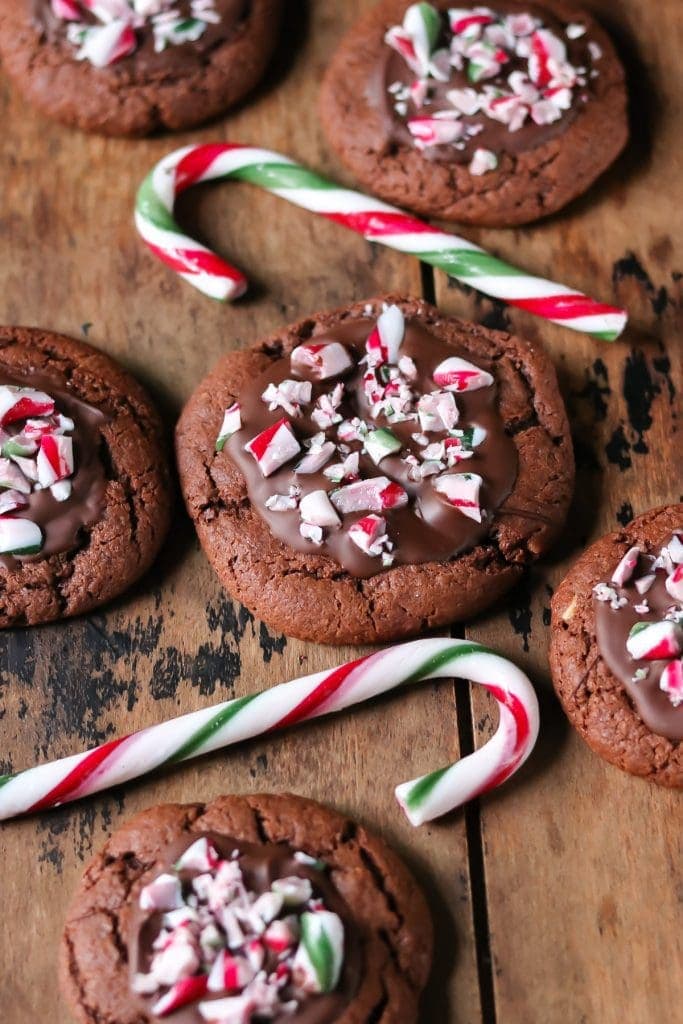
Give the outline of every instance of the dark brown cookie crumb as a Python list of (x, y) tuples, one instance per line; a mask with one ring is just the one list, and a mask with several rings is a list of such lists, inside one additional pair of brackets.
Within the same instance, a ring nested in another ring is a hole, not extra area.
[(169, 469), (159, 416), (141, 385), (111, 359), (87, 344), (34, 328), (2, 327), (0, 331), (0, 370), (30, 382), (32, 373), (51, 378), (57, 385), (106, 415), (97, 440), (106, 480), (103, 512), (98, 520), (81, 530), (76, 546), (61, 552), (24, 561), (10, 568), (0, 566), (0, 627), (29, 625), (85, 613), (123, 592), (149, 568), (163, 541), (169, 525), (171, 505)]
[(260, 845), (283, 842), (327, 863), (329, 878), (355, 915), (365, 954), (365, 973), (356, 996), (339, 1019), (339, 1024), (412, 1024), (417, 1018), (419, 997), (429, 975), (432, 947), (432, 926), (424, 897), (408, 870), (382, 840), (335, 812), (302, 797), (288, 795), (224, 796), (208, 804), (162, 805), (142, 812), (117, 831), (88, 865), (67, 916), (61, 949), (60, 978), (62, 989), (78, 1020), (86, 1024), (149, 1024), (150, 1018), (140, 1012), (138, 1000), (131, 996), (127, 944), (139, 892), (155, 872), (155, 867), (167, 846), (186, 834), (212, 832)]
[(608, 668), (598, 651), (592, 591), (596, 584), (610, 578), (619, 561), (630, 547), (641, 544), (644, 549), (657, 549), (673, 531), (683, 527), (683, 504), (652, 510), (637, 518), (623, 529), (602, 538), (590, 547), (574, 565), (557, 590), (552, 601), (553, 628), (551, 634), (550, 660), (553, 682), (563, 707), (572, 724), (592, 749), (607, 761), (632, 774), (642, 776), (660, 785), (671, 787), (683, 787), (683, 743), (666, 739), (651, 732), (636, 713), (623, 685)]
[(249, 501), (243, 476), (228, 458), (215, 458), (215, 444), (225, 409), (239, 397), (240, 391), (273, 361), (313, 335), (367, 315), (367, 303), (361, 302), (343, 310), (318, 314), (280, 331), (249, 349), (228, 354), (194, 392), (179, 421), (176, 437), (177, 458), (185, 501), (208, 556), (226, 588), (277, 631), (319, 642), (379, 642), (402, 637), (460, 619), (470, 618), (499, 598), (520, 578), (524, 565), (546, 552), (561, 530), (573, 488), (574, 465), (569, 429), (553, 366), (541, 347), (510, 335), (442, 316), (437, 309), (421, 301), (388, 296), (370, 301), (376, 315), (384, 302), (399, 304), (407, 318), (415, 317), (442, 341), (459, 346), (484, 366), (495, 366), (502, 419), (518, 450), (519, 470), (514, 488), (495, 515), (489, 536), (471, 550), (450, 561), (398, 566), (361, 581), (351, 576), (328, 555), (298, 552), (275, 537)]

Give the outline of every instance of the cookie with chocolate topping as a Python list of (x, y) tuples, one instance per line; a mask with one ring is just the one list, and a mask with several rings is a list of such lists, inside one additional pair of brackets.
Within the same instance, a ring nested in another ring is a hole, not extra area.
[(589, 548), (570, 570), (553, 597), (550, 660), (554, 685), (567, 716), (588, 745), (604, 759), (626, 771), (667, 787), (683, 787), (683, 503), (646, 512), (621, 530), (603, 537)]
[(475, 224), (498, 226), (521, 224), (554, 212), (585, 191), (621, 152), (628, 134), (624, 72), (609, 38), (587, 11), (563, 0), (526, 3), (522, 0), (498, 0), (490, 5), (455, 5), (447, 0), (410, 4), (403, 0), (383, 0), (350, 30), (331, 61), (323, 83), (320, 101), (322, 123), (332, 147), (362, 183), (381, 198), (426, 215)]
[(37, 329), (0, 326), (0, 627), (34, 624), (87, 612), (120, 594), (147, 570), (157, 553), (168, 529), (171, 506), (169, 472), (159, 417), (141, 386), (111, 359), (84, 343)]
[(389, 297), (305, 319), (247, 350), (228, 354), (192, 395), (177, 426), (176, 449), (183, 493), (207, 555), (228, 590), (276, 630), (320, 642), (369, 642), (390, 640), (475, 615), (515, 584), (526, 563), (547, 551), (563, 524), (573, 485), (573, 458), (568, 426), (552, 366), (538, 345), (444, 316), (426, 302)]
[(383, 841), (335, 812), (298, 796), (282, 795), (220, 797), (208, 804), (163, 805), (142, 812), (117, 831), (90, 863), (68, 913), (62, 945), (60, 970), (62, 989), (81, 1024), (149, 1024), (167, 1019), (181, 1024), (258, 1024), (262, 1021), (298, 1024), (409, 1024), (417, 1020), (419, 996), (426, 983), (431, 963), (432, 927), (424, 897), (409, 872)]
[(96, 0), (0, 0), (0, 53), (4, 67), (30, 101), (48, 116), (84, 130), (117, 136), (142, 136), (160, 129), (183, 130), (221, 114), (248, 94), (261, 78), (276, 43), (282, 0)]

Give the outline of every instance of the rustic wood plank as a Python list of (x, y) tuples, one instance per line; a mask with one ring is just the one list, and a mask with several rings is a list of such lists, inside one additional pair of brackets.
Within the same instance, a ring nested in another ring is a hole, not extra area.
[[(543, 707), (542, 738), (531, 764), (509, 789), (487, 799), (480, 810), (497, 1024), (531, 1021), (611, 1024), (667, 1018), (683, 998), (680, 895), (680, 797), (609, 768), (588, 750), (569, 727), (552, 693), (547, 664), (549, 601), (553, 587), (587, 543), (650, 507), (680, 499), (681, 296), (680, 285), (683, 256), (672, 229), (681, 222), (676, 187), (682, 171), (676, 108), (682, 76), (672, 57), (682, 30), (676, 4), (659, 4), (656, 19), (634, 0), (615, 6), (607, 2), (592, 4), (620, 41), (633, 71), (635, 139), (631, 149), (588, 197), (544, 224), (512, 232), (480, 232), (480, 243), (533, 271), (576, 286), (608, 301), (611, 296), (628, 305), (632, 324), (622, 342), (609, 347), (465, 294), (439, 277), (436, 289), (441, 307), (546, 342), (556, 360), (575, 436), (578, 468), (577, 491), (565, 537), (552, 564), (534, 570), (498, 613), (472, 625), (468, 635), (491, 645), (518, 662), (538, 684)], [(471, 700), (475, 735), (479, 745), (490, 735), (492, 708), (479, 692)]]
[[(391, 289), (420, 293), (420, 273), (416, 262), (372, 248), (357, 237), (245, 185), (218, 186), (191, 197), (183, 213), (195, 228), (245, 269), (254, 284), (249, 298), (232, 308), (211, 303), (163, 269), (142, 248), (131, 225), (133, 197), (142, 175), (162, 154), (189, 141), (235, 138), (271, 146), (342, 177), (327, 157), (318, 130), (314, 103), (316, 83), (341, 29), (372, 1), (310, 6), (310, 23), (300, 14), (290, 14), (286, 34), (293, 54), (252, 102), (230, 120), (194, 134), (133, 143), (85, 137), (40, 121), (1, 81), (0, 99), (6, 138), (13, 140), (0, 176), (0, 229), (11, 242), (0, 255), (1, 321), (40, 324), (77, 336), (82, 332), (148, 382), (171, 423), (189, 392), (224, 350), (246, 344), (296, 316)], [(65, 909), (86, 857), (123, 818), (158, 801), (208, 799), (221, 792), (293, 789), (338, 806), (386, 835), (415, 868), (427, 887), (439, 934), (439, 953), (425, 1019), (472, 1023), (480, 1018), (464, 818), (414, 832), (392, 803), (393, 784), (458, 755), (453, 689), (446, 684), (392, 699), (332, 721), (247, 746), (40, 818), (4, 825), (0, 837), (5, 874), (1, 886), (4, 912), (2, 1005), (5, 1024), (45, 1018), (64, 1024), (71, 1018), (55, 994), (55, 951)], [(0, 634), (0, 747), (3, 769), (21, 768), (226, 697), (335, 664), (358, 652), (303, 644), (276, 636), (224, 597), (183, 513), (178, 510), (172, 537), (158, 565), (139, 587), (108, 610), (68, 624)]]

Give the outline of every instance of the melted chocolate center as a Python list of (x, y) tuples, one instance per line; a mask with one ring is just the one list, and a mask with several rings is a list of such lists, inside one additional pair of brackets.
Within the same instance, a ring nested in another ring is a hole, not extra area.
[[(401, 457), (408, 451), (419, 458), (422, 449), (410, 436), (421, 431), (417, 420), (390, 423), (381, 415), (373, 421), (362, 386), (363, 367), (359, 367), (343, 380), (347, 391), (338, 411), (347, 419), (359, 416), (375, 427), (388, 426), (404, 445), (401, 454), (386, 456), (377, 467), (366, 454), (360, 456), (360, 478), (385, 476), (401, 485), (410, 496), (407, 506), (382, 512), (390, 539), (395, 543), (393, 566), (447, 560), (478, 544), (491, 531), (491, 514), (511, 493), (517, 476), (518, 456), (514, 441), (506, 433), (498, 411), (495, 385), (454, 395), (459, 410), (458, 429), (476, 426), (486, 430), (485, 440), (474, 449), (474, 454), (449, 472), (476, 473), (484, 479), (479, 502), (487, 512), (480, 524), (462, 514), (434, 489), (432, 476), (416, 482), (408, 477), (409, 468)], [(367, 578), (383, 570), (381, 559), (367, 555), (349, 538), (348, 527), (369, 513), (363, 512), (344, 514), (342, 528), (327, 531), (322, 546), (315, 546), (300, 536), (300, 510), (270, 511), (264, 503), (271, 494), (287, 494), (290, 485), (299, 485), (303, 495), (320, 489), (330, 492), (338, 488), (321, 471), (310, 474), (294, 474), (292, 461), (265, 479), (252, 455), (244, 449), (244, 444), (283, 416), (282, 408), (271, 412), (260, 396), (269, 384), (294, 378), (289, 357), (276, 361), (240, 398), (243, 427), (224, 445), (245, 478), (252, 505), (265, 520), (273, 534), (297, 550), (310, 554), (323, 553), (329, 555), (354, 577)], [(415, 321), (408, 321), (399, 355), (413, 358), (419, 375), (410, 385), (418, 393), (429, 393), (437, 389), (432, 377), (435, 368), (447, 357), (457, 355), (471, 362), (470, 353), (444, 343)], [(375, 324), (374, 319), (352, 321), (311, 337), (318, 345), (337, 340), (346, 346), (358, 362), (365, 354), (365, 343)], [(299, 440), (319, 433), (319, 427), (306, 414), (290, 421)], [(313, 381), (312, 406), (318, 396), (329, 392), (334, 381)], [(362, 451), (361, 442), (348, 442), (353, 451)], [(336, 442), (336, 425), (325, 433)], [(443, 434), (429, 434), (429, 441), (441, 440)]]
[[(282, 1013), (271, 1019), (274, 1024), (331, 1024), (339, 1018), (358, 990), (364, 966), (363, 942), (354, 923), (350, 909), (325, 873), (296, 859), (293, 850), (286, 844), (258, 845), (240, 841), (213, 832), (189, 834), (169, 846), (160, 862), (159, 874), (169, 871), (187, 849), (204, 835), (215, 847), (223, 859), (230, 860), (235, 850), (239, 852), (239, 863), (246, 889), (258, 896), (270, 890), (272, 882), (277, 879), (294, 876), (309, 879), (313, 890), (313, 897), (324, 900), (326, 909), (338, 915), (344, 924), (344, 958), (340, 979), (335, 991), (318, 995), (305, 995), (295, 1013)], [(148, 973), (154, 952), (153, 945), (162, 928), (163, 912), (155, 912), (150, 915), (136, 908), (133, 916), (131, 938), (128, 944), (131, 981), (136, 972)], [(162, 1018), (172, 1024), (206, 1024), (194, 1002)], [(147, 1012), (166, 990), (163, 989), (151, 996), (137, 996)], [(184, 889), (201, 872), (183, 870), (179, 874)], [(204, 994), (200, 1002), (226, 998), (226, 992)]]
[[(589, 38), (587, 34), (571, 41), (565, 34), (566, 25), (548, 11), (533, 4), (508, 0), (489, 8), (497, 15), (528, 13), (539, 20), (542, 25), (565, 43), (567, 50), (567, 61), (576, 68), (585, 70), (586, 85), (574, 87), (572, 103), (559, 119), (549, 124), (538, 125), (528, 116), (521, 128), (513, 132), (505, 124), (492, 119), (480, 111), (472, 115), (457, 114), (464, 125), (481, 128), (473, 137), (464, 136), (457, 146), (453, 144), (429, 146), (420, 151), (425, 158), (441, 162), (469, 163), (476, 149), (483, 148), (498, 154), (505, 153), (516, 155), (535, 148), (563, 134), (574, 120), (593, 93), (590, 72), (595, 64), (588, 46)], [(446, 94), (453, 89), (473, 89), (480, 93), (486, 85), (500, 89), (507, 93), (511, 91), (507, 79), (512, 72), (527, 72), (528, 60), (512, 54), (495, 76), (472, 84), (467, 78), (467, 61), (462, 69), (451, 68), (449, 80), (443, 83), (430, 76), (428, 99), (421, 107), (416, 106), (412, 99), (408, 99), (406, 115), (399, 114), (394, 107), (395, 97), (388, 89), (396, 83), (406, 87), (415, 82), (416, 76), (400, 54), (385, 44), (370, 84), (368, 98), (373, 108), (380, 112), (387, 137), (392, 141), (415, 149), (415, 141), (407, 126), (407, 121), (419, 117), (431, 117), (442, 111), (455, 111)], [(445, 11), (442, 15), (443, 29), (437, 47), (448, 47), (452, 35), (448, 26), (448, 18)]]
[[(641, 596), (636, 589), (634, 580), (650, 571), (651, 559), (642, 554), (634, 576), (622, 587), (611, 584), (619, 598), (626, 598), (627, 603), (618, 608), (612, 608), (609, 601), (601, 601), (593, 597), (598, 647), (600, 654), (613, 674), (619, 679), (633, 703), (639, 716), (652, 732), (674, 741), (683, 740), (683, 704), (675, 707), (665, 692), (660, 689), (659, 680), (667, 660), (636, 660), (628, 652), (626, 644), (630, 630), (638, 622), (660, 622), (668, 611), (676, 603), (665, 588), (666, 570), (658, 569), (655, 574), (655, 581), (647, 592)], [(646, 600), (649, 611), (635, 611)], [(671, 537), (662, 541), (665, 546)]]
[(48, 489), (34, 491), (27, 497), (28, 505), (11, 513), (12, 517), (33, 520), (43, 531), (43, 546), (39, 554), (27, 556), (0, 555), (0, 566), (12, 570), (24, 562), (33, 561), (77, 547), (81, 540), (81, 529), (99, 521), (105, 506), (106, 477), (99, 453), (100, 431), (109, 419), (104, 413), (82, 401), (56, 383), (49, 375), (35, 374), (19, 377), (0, 368), (0, 384), (34, 388), (46, 392), (55, 400), (57, 411), (63, 413), (74, 421), (73, 441), (74, 473), (71, 478), (72, 488), (70, 497), (62, 502), (57, 501)]
[[(181, 74), (195, 70), (198, 64), (207, 59), (212, 50), (235, 37), (243, 30), (250, 7), (249, 0), (215, 0), (215, 10), (220, 16), (218, 23), (207, 22), (205, 30), (197, 40), (168, 45), (160, 52), (155, 51), (151, 17), (147, 19), (144, 25), (135, 30), (138, 47), (128, 56), (98, 70), (102, 73), (114, 74), (124, 78), (129, 77), (132, 61), (143, 76), (158, 74)], [(55, 16), (49, 0), (30, 0), (33, 19), (41, 35), (50, 42), (62, 42), (76, 54), (77, 50), (67, 39), (68, 22)], [(172, 8), (183, 17), (192, 17), (190, 0), (175, 0)], [(101, 21), (88, 11), (83, 11), (82, 23), (89, 25), (102, 25)]]

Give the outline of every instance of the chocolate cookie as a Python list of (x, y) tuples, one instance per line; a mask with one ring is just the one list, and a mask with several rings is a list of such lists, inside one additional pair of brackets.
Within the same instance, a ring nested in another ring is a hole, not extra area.
[(410, 1024), (417, 1020), (418, 1001), (431, 967), (432, 927), (424, 897), (409, 872), (383, 841), (334, 811), (294, 795), (222, 796), (208, 804), (162, 805), (143, 812), (119, 829), (88, 865), (67, 917), (61, 951), (60, 984), (79, 1021), (85, 1024), (143, 1024), (167, 1018), (181, 1024), (269, 1021), (305, 1024)]
[(683, 555), (683, 503), (646, 512), (623, 529), (600, 539), (577, 561), (554, 595), (550, 658), (553, 681), (567, 716), (591, 748), (606, 760), (631, 773), (668, 787), (683, 787)]
[(185, 501), (207, 555), (227, 589), (272, 627), (297, 637), (324, 642), (373, 642), (393, 639), (475, 615), (515, 584), (527, 562), (546, 552), (562, 526), (572, 491), (573, 457), (567, 421), (552, 365), (541, 348), (514, 337), (449, 318), (422, 301), (388, 297), (307, 318), (247, 350), (228, 354), (198, 388), (183, 411), (176, 433), (177, 458)]
[(168, 467), (159, 417), (141, 386), (111, 359), (86, 344), (39, 329), (0, 326), (0, 627), (34, 624), (87, 612), (123, 592), (147, 570), (157, 553), (168, 529), (171, 505)]
[(404, 0), (383, 0), (350, 30), (331, 61), (323, 82), (320, 104), (322, 122), (331, 145), (364, 186), (386, 200), (430, 216), (483, 225), (502, 226), (525, 223), (556, 211), (586, 190), (620, 153), (628, 136), (624, 72), (608, 36), (585, 10), (560, 0), (541, 3), (500, 0), (491, 6), (454, 7), (448, 0), (410, 5)]
[(81, 0), (0, 0), (0, 53), (5, 69), (32, 103), (50, 117), (81, 129), (116, 136), (142, 136), (159, 129), (184, 130), (222, 113), (243, 98), (260, 80), (276, 43), (282, 0), (99, 0), (95, 5)]

